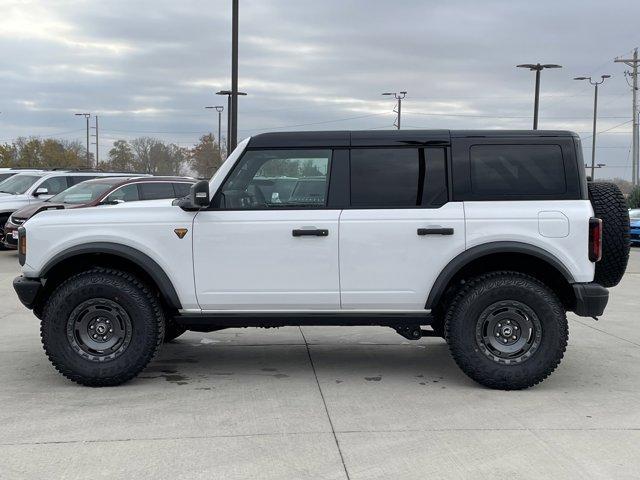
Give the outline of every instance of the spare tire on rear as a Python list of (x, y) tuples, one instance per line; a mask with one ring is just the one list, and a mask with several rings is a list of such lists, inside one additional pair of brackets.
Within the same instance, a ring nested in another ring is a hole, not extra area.
[(592, 204), (596, 217), (601, 219), (603, 224), (602, 253), (602, 259), (596, 263), (594, 281), (605, 287), (613, 287), (621, 281), (627, 266), (630, 248), (630, 230), (628, 209), (623, 195), (618, 186), (612, 183), (598, 182), (589, 182), (588, 187), (589, 198)]

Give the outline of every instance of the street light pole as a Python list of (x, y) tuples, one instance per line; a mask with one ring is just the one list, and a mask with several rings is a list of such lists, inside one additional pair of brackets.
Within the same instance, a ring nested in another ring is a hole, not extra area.
[(237, 126), (238, 94), (238, 55), (239, 5), (239, 0), (232, 0), (232, 69), (231, 92), (231, 103), (230, 107), (231, 113), (231, 122), (229, 146), (228, 154), (230, 154), (237, 145)]
[(574, 80), (588, 80), (590, 84), (594, 86), (594, 96), (593, 119), (592, 146), (591, 172), (591, 181), (595, 180), (595, 170), (596, 166), (595, 162), (596, 150), (596, 138), (597, 116), (598, 92), (599, 85), (603, 84), (607, 78), (611, 78), (611, 75), (602, 75), (600, 81), (595, 81), (590, 77), (575, 77)]
[(533, 131), (538, 129), (539, 102), (540, 84), (540, 74), (543, 69), (554, 68), (562, 68), (562, 65), (552, 64), (542, 64), (538, 63), (536, 64), (521, 64), (516, 66), (519, 68), (526, 68), (530, 70), (536, 72), (535, 83), (534, 106)]
[(90, 148), (90, 132), (89, 121), (91, 114), (89, 113), (76, 113), (73, 115), (78, 116), (84, 116), (86, 120), (86, 158), (87, 168), (91, 168), (90, 155), (89, 146)]
[[(230, 90), (222, 90), (215, 93), (218, 95), (227, 95), (227, 157), (231, 153), (235, 146), (232, 147), (231, 139), (232, 135), (232, 102), (233, 92)], [(237, 92), (236, 91), (237, 95), (245, 96), (248, 95), (244, 92)]]
[(397, 113), (397, 118), (395, 123), (394, 121), (394, 127), (395, 125), (399, 131), (401, 128), (401, 113), (402, 99), (404, 99), (408, 91), (403, 91), (399, 92), (388, 92), (382, 93), (382, 95), (389, 96), (393, 96), (397, 101), (397, 110), (394, 110), (395, 113)]
[(221, 152), (221, 114), (225, 107), (221, 106), (206, 106), (205, 109), (214, 109), (217, 111), (218, 115), (218, 138), (217, 136), (219, 149)]

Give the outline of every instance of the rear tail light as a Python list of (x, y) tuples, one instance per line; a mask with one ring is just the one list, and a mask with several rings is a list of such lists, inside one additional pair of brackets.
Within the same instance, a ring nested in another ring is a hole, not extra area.
[(598, 218), (591, 218), (589, 221), (589, 260), (592, 262), (597, 262), (601, 260), (602, 256), (602, 231), (603, 227), (602, 220)]

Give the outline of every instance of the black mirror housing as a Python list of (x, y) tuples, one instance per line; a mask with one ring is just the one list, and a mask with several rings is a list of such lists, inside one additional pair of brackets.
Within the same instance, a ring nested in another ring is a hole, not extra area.
[(190, 192), (188, 196), (174, 200), (173, 205), (177, 206), (187, 211), (191, 211), (198, 210), (205, 207), (209, 207), (210, 202), (209, 183), (206, 179), (193, 184), (190, 188)]
[(209, 181), (207, 180), (203, 180), (198, 182), (191, 186), (190, 196), (192, 202), (195, 207), (201, 208), (209, 206), (210, 202)]

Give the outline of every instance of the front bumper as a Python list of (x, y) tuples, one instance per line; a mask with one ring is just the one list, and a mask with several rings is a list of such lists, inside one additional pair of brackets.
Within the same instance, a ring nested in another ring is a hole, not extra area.
[(9, 221), (6, 222), (4, 229), (4, 237), (0, 239), (2, 242), (3, 246), (9, 249), (17, 249), (18, 243), (18, 239), (13, 237), (14, 233), (12, 232), (17, 232), (19, 227), (20, 226), (16, 225)]
[(573, 284), (574, 294), (576, 299), (576, 303), (574, 312), (579, 316), (588, 317), (596, 317), (602, 315), (608, 302), (609, 294), (608, 290), (599, 284), (593, 283), (581, 283)]
[(19, 276), (14, 279), (13, 286), (21, 302), (25, 306), (30, 309), (32, 309), (36, 301), (38, 295), (43, 287), (42, 282), (38, 279), (36, 279)]

